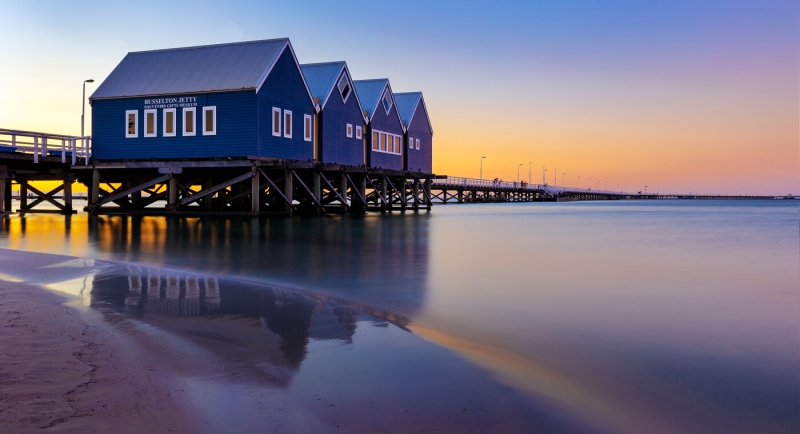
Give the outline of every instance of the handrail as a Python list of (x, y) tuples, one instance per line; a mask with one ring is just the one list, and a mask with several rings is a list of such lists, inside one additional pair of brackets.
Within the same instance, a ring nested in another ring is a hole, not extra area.
[(48, 150), (55, 154), (61, 154), (61, 163), (67, 163), (67, 158), (71, 158), (71, 164), (76, 165), (78, 158), (84, 158), (84, 164), (88, 165), (91, 154), (91, 136), (76, 136), (6, 129), (0, 128), (0, 152), (6, 152), (28, 154), (33, 154), (34, 163), (39, 163), (39, 157), (48, 157)]

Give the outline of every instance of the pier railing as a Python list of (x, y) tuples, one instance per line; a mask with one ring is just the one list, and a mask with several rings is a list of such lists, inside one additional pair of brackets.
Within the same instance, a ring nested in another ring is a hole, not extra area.
[(91, 156), (91, 136), (81, 136), (83, 137), (38, 132), (4, 129), (0, 127), (0, 156), (4, 153), (12, 153), (33, 154), (34, 163), (38, 163), (40, 157), (61, 157), (61, 162), (66, 163), (70, 159), (72, 165), (76, 165), (79, 158), (83, 159), (86, 166)]
[(483, 188), (497, 190), (516, 190), (520, 189), (529, 190), (538, 190), (539, 186), (535, 184), (531, 184), (524, 182), (509, 182), (498, 180), (468, 178), (456, 177), (448, 177), (440, 179), (433, 179), (432, 183), (434, 187), (473, 188)]

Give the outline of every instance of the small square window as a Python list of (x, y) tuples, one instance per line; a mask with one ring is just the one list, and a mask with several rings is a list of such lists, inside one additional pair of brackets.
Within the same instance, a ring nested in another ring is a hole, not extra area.
[(355, 130), (356, 138), (357, 139), (362, 139), (362, 127), (360, 126), (356, 126)]
[(196, 107), (183, 108), (183, 136), (196, 136)]
[(216, 127), (216, 106), (210, 106), (208, 107), (203, 107), (203, 135), (216, 135), (217, 130)]
[(145, 117), (145, 126), (144, 137), (157, 137), (157, 120), (156, 118), (157, 114), (157, 110), (153, 109), (144, 111)]
[(126, 138), (138, 138), (138, 110), (127, 110), (126, 113)]
[(413, 149), (414, 147), (414, 139), (409, 137), (408, 141), (408, 145), (409, 149)]
[(292, 137), (292, 112), (288, 110), (284, 110), (283, 113), (284, 117), (283, 132), (283, 137), (291, 139)]
[(346, 135), (348, 138), (352, 138), (353, 136), (353, 125), (351, 124), (346, 124)]
[(282, 133), (281, 124), (281, 115), (282, 117), (281, 109), (273, 107), (272, 110), (272, 135), (277, 137), (281, 137)]
[(169, 109), (163, 109), (163, 128), (162, 135), (165, 137), (176, 137), (176, 126), (177, 122), (176, 117), (176, 108), (171, 108)]
[(304, 115), (304, 140), (309, 142), (312, 141), (312, 116), (310, 115)]
[(418, 139), (417, 138), (415, 142), (416, 148), (416, 150), (420, 150), (420, 140)]

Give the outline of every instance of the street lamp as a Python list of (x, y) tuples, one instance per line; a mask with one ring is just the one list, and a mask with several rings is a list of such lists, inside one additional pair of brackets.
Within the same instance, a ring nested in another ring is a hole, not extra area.
[(545, 180), (546, 170), (544, 165), (542, 169), (543, 171), (543, 180), (542, 184), (545, 185), (546, 185), (546, 178)]
[(481, 181), (483, 179), (482, 176), (482, 163), (483, 159), (487, 158), (484, 156), (482, 156), (480, 160), (480, 177)]
[(520, 169), (522, 165), (522, 163), (519, 163), (518, 166), (518, 184), (520, 181)]
[(588, 185), (588, 189), (590, 192), (591, 188), (591, 178), (589, 178)]
[(529, 184), (531, 183), (532, 179), (532, 162), (529, 162)]
[(564, 173), (566, 172), (562, 173), (562, 189), (565, 190), (565, 177), (566, 173)]
[(557, 187), (557, 168), (554, 168), (554, 186)]
[(84, 80), (83, 85), (82, 104), (81, 125), (81, 137), (85, 136), (84, 135), (84, 126), (85, 104), (85, 84), (88, 83), (92, 83), (95, 81), (92, 79), (87, 79), (89, 80)]
[(646, 184), (645, 189), (645, 196), (647, 194), (647, 190), (648, 186)]

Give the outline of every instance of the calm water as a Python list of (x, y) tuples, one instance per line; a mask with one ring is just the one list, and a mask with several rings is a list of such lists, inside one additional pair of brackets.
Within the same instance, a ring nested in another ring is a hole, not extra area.
[[(0, 247), (170, 268), (257, 284), (294, 288), (334, 301), (329, 309), (338, 324), (350, 322), (342, 306), (354, 306), (377, 315), (359, 321), (375, 325), (387, 320), (461, 356), (502, 383), (536, 402), (607, 432), (799, 432), (800, 384), (798, 341), (800, 321), (800, 241), (798, 237), (798, 204), (794, 201), (633, 201), (626, 202), (503, 204), (436, 206), (433, 212), (420, 214), (280, 220), (236, 220), (103, 217), (15, 216), (0, 223)], [(369, 340), (369, 327), (335, 330)], [(113, 296), (113, 286), (105, 285), (108, 302), (124, 305), (125, 294)]]

